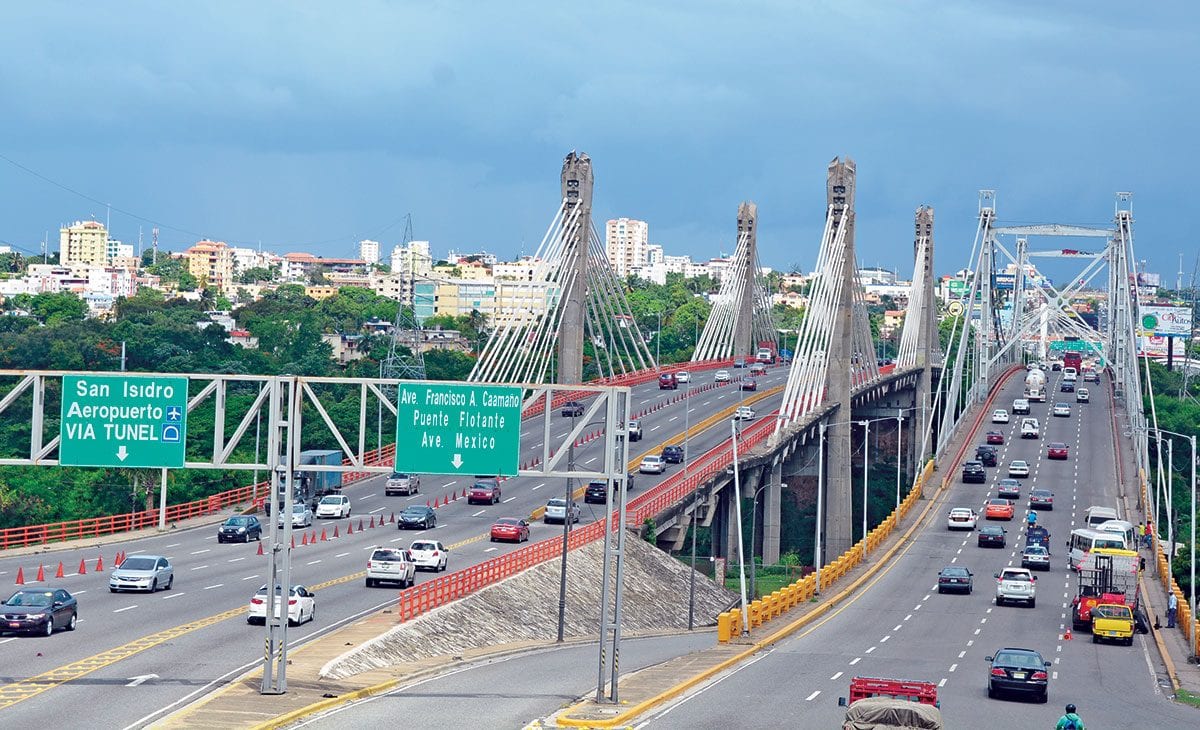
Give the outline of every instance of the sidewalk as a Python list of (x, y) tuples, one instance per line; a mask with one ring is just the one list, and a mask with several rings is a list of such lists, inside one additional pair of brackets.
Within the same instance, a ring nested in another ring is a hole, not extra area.
[(160, 531), (157, 526), (128, 531), (112, 533), (75, 540), (52, 542), (9, 548), (0, 552), (0, 556), (4, 558), (88, 549), (116, 543), (146, 538), (213, 525), (217, 525), (225, 521), (228, 517), (245, 513), (245, 507), (240, 508), (227, 508), (211, 514), (199, 516), (167, 524), (166, 528)]

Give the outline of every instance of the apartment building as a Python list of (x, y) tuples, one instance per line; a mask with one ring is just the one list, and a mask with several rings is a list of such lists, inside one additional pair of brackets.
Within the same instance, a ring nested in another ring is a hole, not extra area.
[(189, 273), (199, 281), (201, 287), (224, 293), (232, 290), (235, 285), (233, 270), (234, 257), (231, 249), (226, 243), (203, 240), (198, 242), (184, 252)]
[(60, 264), (67, 266), (82, 264), (97, 266), (105, 266), (108, 262), (108, 233), (105, 225), (95, 221), (77, 221), (72, 226), (60, 228)]
[(605, 248), (608, 261), (619, 277), (626, 277), (642, 266), (646, 264), (648, 255), (648, 224), (644, 221), (626, 218), (607, 220), (605, 232)]
[(359, 242), (359, 257), (369, 265), (378, 263), (380, 260), (380, 242), (366, 239), (365, 239)]

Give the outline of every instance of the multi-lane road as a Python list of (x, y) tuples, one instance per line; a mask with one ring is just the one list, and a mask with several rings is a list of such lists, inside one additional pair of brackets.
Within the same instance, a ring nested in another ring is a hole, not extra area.
[[(121, 727), (146, 724), (260, 661), (264, 629), (245, 624), (247, 600), (263, 582), (268, 558), (257, 555), (257, 544), (217, 544), (213, 525), (81, 550), (68, 548), (41, 555), (0, 558), (0, 579), (11, 585), (21, 567), (28, 582), (42, 563), (51, 577), (61, 559), (67, 576), (32, 585), (62, 586), (78, 597), (80, 621), (76, 632), (59, 632), (51, 637), (0, 636), (0, 723), (10, 727), (58, 718), (75, 727), (69, 718), (85, 708), (88, 726)], [(336, 523), (340, 537), (300, 547), (293, 552), (293, 582), (316, 589), (317, 619), (288, 632), (295, 645), (395, 601), (396, 590), (366, 588), (363, 579), (367, 551), (376, 545), (406, 545), (417, 537), (435, 537), (451, 547), (450, 571), (483, 561), (517, 547), (484, 539), (495, 517), (525, 516), (563, 492), (563, 481), (521, 477), (504, 481), (502, 504), (472, 507), (462, 498), (438, 509), (439, 525), (427, 533), (396, 530), (393, 525), (357, 531), (360, 517), (368, 524), (399, 512), (405, 506), (463, 490), (472, 478), (424, 476), (421, 494), (410, 497), (384, 497), (381, 475), (347, 487), (353, 506), (354, 535), (347, 535), (347, 520), (316, 522), (315, 533), (331, 536)], [(167, 555), (175, 569), (174, 589), (153, 594), (108, 593), (108, 571), (94, 572), (95, 559), (102, 555), (107, 569), (117, 552)], [(684, 400), (656, 409), (641, 420), (645, 439), (631, 444), (631, 455), (658, 451), (659, 443), (684, 431)], [(739, 391), (736, 384), (698, 392), (687, 400), (692, 424), (755, 394)], [(660, 391), (654, 382), (633, 388), (633, 409), (642, 409), (673, 399), (677, 391)], [(723, 423), (691, 438), (689, 449), (693, 455), (708, 451), (728, 436)], [(523, 425), (522, 453), (528, 460), (540, 454), (541, 421), (534, 418)], [(577, 464), (601, 457), (602, 438), (576, 449)], [(664, 476), (638, 475), (633, 495), (644, 491), (679, 469), (672, 465)], [(783, 384), (787, 370), (777, 367), (758, 379), (763, 390)], [(559, 534), (562, 527), (533, 523), (532, 541)], [(553, 414), (553, 436), (565, 437), (571, 420)], [(583, 521), (599, 519), (603, 508), (583, 504)], [(697, 373), (692, 388), (712, 382), (712, 371)], [(778, 405), (777, 394), (755, 406), (762, 413)], [(88, 560), (88, 574), (74, 574), (81, 558)], [(424, 572), (417, 581), (434, 577)]]

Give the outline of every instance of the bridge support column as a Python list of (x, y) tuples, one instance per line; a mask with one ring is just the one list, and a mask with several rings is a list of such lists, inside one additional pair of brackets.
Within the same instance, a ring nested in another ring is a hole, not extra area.
[(561, 176), (562, 194), (565, 201), (564, 220), (575, 220), (567, 230), (569, 237), (563, 251), (563, 280), (570, 282), (561, 299), (562, 315), (558, 333), (556, 382), (562, 384), (576, 384), (582, 381), (584, 333), (587, 304), (587, 266), (591, 224), (593, 178), (589, 156), (572, 152), (565, 158)]
[(917, 209), (915, 217), (915, 255), (919, 264), (920, 285), (922, 289), (920, 310), (912, 313), (920, 317), (917, 338), (916, 358), (921, 370), (913, 400), (913, 407), (909, 438), (910, 463), (915, 471), (923, 464), (933, 449), (934, 443), (931, 425), (934, 421), (932, 371), (934, 364), (941, 360), (937, 308), (934, 292), (933, 254), (934, 248), (933, 228), (934, 212), (930, 206), (923, 206)]
[(780, 552), (781, 501), (782, 487), (782, 463), (777, 463), (771, 467), (764, 490), (762, 526), (762, 559), (763, 565), (774, 565), (779, 562)]

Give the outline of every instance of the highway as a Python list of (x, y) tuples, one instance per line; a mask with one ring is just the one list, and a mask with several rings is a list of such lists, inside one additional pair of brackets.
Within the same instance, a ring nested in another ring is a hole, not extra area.
[[(1116, 506), (1112, 405), (1108, 383), (1089, 384), (1093, 402), (1077, 405), (1072, 394), (1059, 393), (1059, 373), (1054, 372), (1047, 404), (1030, 404), (1043, 429), (1040, 440), (1018, 439), (1019, 417), (1008, 425), (994, 425), (985, 417), (966, 455), (968, 459), (989, 429), (1005, 432), (997, 467), (988, 468), (988, 484), (962, 484), (956, 471), (953, 486), (933, 509), (912, 542), (855, 597), (813, 625), (680, 700), (644, 718), (641, 726), (656, 728), (735, 727), (838, 727), (843, 715), (836, 698), (847, 695), (849, 680), (856, 675), (932, 681), (940, 685), (939, 697), (947, 727), (1052, 727), (1068, 701), (1076, 704), (1088, 728), (1126, 727), (1195, 728), (1195, 710), (1169, 702), (1157, 681), (1158, 653), (1144, 635), (1137, 635), (1133, 647), (1092, 643), (1086, 632), (1064, 641), (1076, 580), (1066, 567), (1065, 542), (1089, 505)], [(1053, 560), (1049, 573), (1038, 573), (1036, 607), (994, 606), (994, 573), (1007, 566), (1019, 566), (1029, 489), (1034, 485), (1055, 491), (1055, 510), (1040, 513), (1039, 523), (1050, 529)], [(972, 507), (980, 513), (1012, 459), (1026, 459), (1031, 465), (1031, 477), (1023, 480), (1016, 518), (1009, 524), (1005, 549), (977, 548), (975, 532), (949, 532), (945, 516), (952, 506)], [(986, 690), (988, 666), (984, 658), (1003, 646), (1034, 648), (1052, 662), (1048, 705), (1008, 699), (987, 699)], [(937, 572), (948, 564), (965, 565), (974, 572), (974, 594), (937, 594)], [(1011, 411), (1011, 401), (1020, 395), (1022, 377), (1009, 378), (994, 405)], [(1047, 461), (1046, 446), (1052, 441), (1067, 442), (1071, 448), (1068, 461)], [(1050, 416), (1056, 399), (1072, 404), (1070, 418)]]
[[(86, 550), (64, 549), (43, 555), (0, 557), (0, 579), (12, 583), (20, 566), (28, 583), (43, 560), (49, 579), (45, 585), (66, 588), (79, 598), (79, 630), (55, 633), (52, 637), (0, 636), (0, 722), (9, 727), (61, 717), (62, 708), (88, 708), (87, 723), (66, 722), (68, 726), (128, 727), (144, 725), (261, 661), (264, 628), (246, 624), (244, 617), (249, 598), (263, 582), (268, 558), (257, 554), (258, 544), (217, 544), (215, 524)], [(293, 557), (293, 582), (316, 589), (316, 621), (288, 630), (293, 646), (395, 601), (396, 590), (364, 587), (365, 553), (375, 545), (406, 545), (425, 532), (397, 531), (393, 525), (357, 531), (359, 520), (384, 519), (410, 503), (420, 503), (469, 486), (472, 477), (422, 477), (421, 493), (412, 497), (384, 497), (381, 475), (347, 487), (353, 506), (354, 535), (347, 535), (348, 520), (316, 521), (313, 530), (331, 536), (337, 524), (340, 537), (302, 547), (298, 532)], [(517, 546), (488, 542), (485, 534), (497, 516), (524, 516), (563, 492), (563, 481), (520, 477), (503, 482), (503, 504), (471, 507), (464, 498), (440, 508), (433, 535), (451, 548), (450, 571), (490, 559)], [(106, 583), (113, 556), (122, 549), (130, 554), (162, 554), (171, 559), (176, 575), (173, 591), (109, 594)], [(652, 412), (642, 419), (644, 440), (630, 444), (631, 456), (658, 450), (659, 443), (684, 430), (684, 400)], [(706, 390), (688, 399), (692, 425), (718, 410), (735, 406), (744, 395), (735, 385)], [(655, 381), (632, 388), (634, 411), (674, 398), (676, 391), (660, 391)], [(689, 441), (692, 455), (709, 451), (729, 435), (724, 421)], [(525, 460), (540, 454), (540, 417), (523, 425), (522, 453)], [(673, 464), (663, 476), (637, 475), (633, 496), (681, 469)], [(600, 457), (602, 438), (576, 449), (577, 464)], [(784, 384), (788, 370), (776, 367), (758, 379), (762, 389)], [(532, 525), (531, 541), (561, 534), (560, 525)], [(601, 517), (602, 507), (582, 503), (584, 523)], [(778, 393), (755, 405), (761, 413), (778, 406)], [(555, 434), (565, 434), (570, 420), (554, 413)], [(698, 372), (693, 388), (712, 382), (712, 371)], [(52, 577), (60, 559), (66, 567), (66, 577), (56, 580)], [(81, 558), (87, 558), (87, 575), (74, 574)], [(94, 572), (96, 558), (102, 554), (107, 570)], [(436, 574), (418, 573), (418, 582)]]

